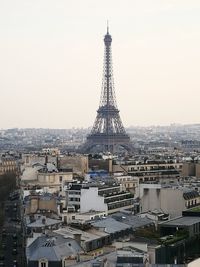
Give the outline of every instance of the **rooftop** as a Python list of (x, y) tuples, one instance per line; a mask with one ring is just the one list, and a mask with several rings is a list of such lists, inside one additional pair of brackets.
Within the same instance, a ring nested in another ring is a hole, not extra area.
[(128, 229), (132, 229), (132, 227), (126, 223), (120, 222), (111, 217), (106, 217), (108, 218), (100, 219), (90, 223), (95, 227), (100, 228), (105, 228), (105, 232), (110, 234), (114, 233)]
[(200, 223), (200, 217), (187, 216), (181, 217), (162, 223), (161, 222), (161, 226), (189, 226), (193, 225), (197, 223)]
[(35, 261), (39, 259), (44, 258), (48, 259), (50, 261), (59, 261), (63, 258), (63, 254), (65, 256), (73, 256), (77, 254), (78, 253), (83, 251), (76, 241), (73, 239), (69, 238), (65, 238), (61, 236), (55, 235), (51, 236), (42, 236), (37, 238), (27, 249), (27, 259), (30, 261)]
[[(88, 232), (77, 229), (72, 227), (66, 226), (54, 231), (54, 232), (63, 236), (67, 238), (68, 237), (73, 238), (74, 236), (74, 234), (81, 234), (81, 241), (87, 242), (98, 239), (103, 235), (97, 230), (96, 231), (92, 230), (88, 231)], [(104, 232), (104, 236), (107, 236), (106, 232), (105, 234)]]
[(61, 223), (61, 221), (59, 220), (48, 218), (43, 216), (39, 218), (38, 219), (31, 223), (27, 224), (27, 227), (34, 228), (40, 228), (46, 226), (44, 227), (50, 226)]
[(112, 217), (116, 220), (124, 223), (131, 226), (134, 230), (135, 229), (148, 225), (155, 223), (152, 220), (148, 218), (142, 218), (138, 216), (130, 214), (128, 214), (122, 211), (123, 212), (118, 212), (113, 214)]

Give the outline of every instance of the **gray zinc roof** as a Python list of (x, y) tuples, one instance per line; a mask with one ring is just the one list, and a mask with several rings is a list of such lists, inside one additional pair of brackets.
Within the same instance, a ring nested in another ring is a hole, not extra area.
[(49, 260), (47, 261), (59, 261), (64, 257), (75, 255), (78, 253), (83, 251), (82, 249), (74, 239), (68, 238), (64, 238), (61, 236), (55, 236), (49, 237), (45, 236), (41, 236), (36, 239), (27, 249), (27, 259), (30, 261), (37, 261), (38, 259), (45, 258)]
[[(40, 228), (45, 226), (49, 226), (61, 223), (61, 221), (59, 220), (49, 218), (45, 217), (41, 217), (39, 218), (35, 221), (31, 223), (27, 224), (27, 227)], [(45, 221), (45, 222), (43, 221), (44, 219)]]
[(94, 227), (103, 228), (105, 228), (104, 232), (111, 234), (111, 233), (115, 233), (124, 230), (133, 228), (131, 226), (125, 223), (121, 222), (118, 221), (113, 218), (109, 217), (102, 219), (92, 222), (91, 223)]
[(200, 217), (185, 216), (181, 217), (165, 222), (159, 225), (164, 226), (189, 226), (193, 225), (197, 223), (200, 223)]
[(153, 220), (152, 220), (148, 218), (141, 218), (141, 217), (130, 214), (125, 213), (121, 212), (119, 212), (112, 215), (113, 218), (118, 221), (123, 222), (131, 226), (133, 230), (134, 229), (138, 229), (137, 228), (152, 224), (154, 223)]
[(51, 163), (47, 163), (46, 167), (49, 173), (50, 172), (58, 172), (58, 170), (55, 165)]

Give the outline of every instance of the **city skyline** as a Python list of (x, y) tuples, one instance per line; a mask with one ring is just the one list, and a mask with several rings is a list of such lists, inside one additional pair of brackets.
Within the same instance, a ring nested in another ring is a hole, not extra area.
[(200, 41), (200, 3), (196, 0), (191, 1), (169, 0), (164, 3), (159, 1), (119, 1), (116, 5), (115, 1), (100, 1), (95, 3), (91, 0), (71, 2), (67, 1), (44, 0), (39, 2), (18, 0), (17, 2), (10, 0), (0, 2), (0, 79), (1, 101), (0, 109), (1, 115), (0, 128), (54, 128), (91, 127), (94, 121), (100, 97), (103, 63), (103, 37), (106, 32), (106, 24), (108, 18), (113, 42), (112, 46), (113, 54), (113, 65), (116, 97), (121, 116), (125, 127), (133, 126), (166, 125), (173, 123), (189, 124), (200, 123), (198, 104), (200, 80), (198, 76), (200, 57), (199, 49)]

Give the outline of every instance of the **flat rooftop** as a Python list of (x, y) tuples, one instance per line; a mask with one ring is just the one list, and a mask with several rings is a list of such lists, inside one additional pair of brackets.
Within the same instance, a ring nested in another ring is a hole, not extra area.
[(94, 229), (90, 231), (84, 231), (74, 228), (67, 226), (54, 231), (54, 232), (63, 236), (66, 238), (68, 237), (70, 238), (74, 238), (74, 234), (81, 234), (81, 240), (85, 242), (87, 242), (98, 239), (102, 237), (107, 237), (108, 235), (107, 233), (99, 231), (95, 229)]
[(200, 217), (186, 216), (182, 216), (184, 217), (181, 217), (168, 221), (159, 225), (163, 226), (189, 226), (193, 225), (197, 223), (200, 223)]
[(105, 232), (110, 234), (118, 232), (129, 229), (133, 228), (131, 226), (125, 223), (121, 222), (118, 221), (111, 217), (105, 217), (107, 218), (97, 220), (90, 223), (95, 227), (99, 228), (103, 228)]

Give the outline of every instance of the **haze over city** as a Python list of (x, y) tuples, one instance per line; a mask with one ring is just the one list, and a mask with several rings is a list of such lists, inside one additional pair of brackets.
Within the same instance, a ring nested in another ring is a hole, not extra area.
[(45, 0), (38, 1), (20, 0), (1, 0), (0, 5), (0, 80), (1, 102), (0, 108), (1, 118), (0, 128), (25, 127), (59, 128), (88, 127), (93, 125), (100, 99), (104, 48), (103, 38), (106, 33), (106, 24), (109, 19), (109, 29), (113, 39), (112, 46), (112, 51), (116, 97), (122, 120), (125, 127), (133, 125), (164, 125), (172, 123), (199, 123), (199, 94), (200, 81), (198, 73), (200, 68), (200, 55), (199, 51), (200, 43), (200, 2), (193, 0), (189, 1), (174, 0), (160, 1), (156, 0), (124, 1), (97, 1), (87, 0), (83, 1)]

